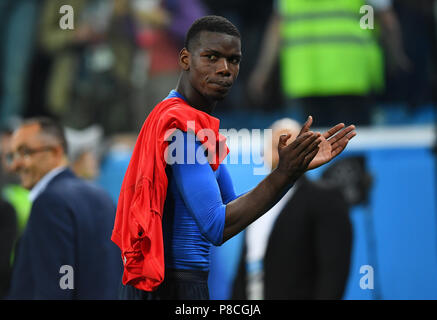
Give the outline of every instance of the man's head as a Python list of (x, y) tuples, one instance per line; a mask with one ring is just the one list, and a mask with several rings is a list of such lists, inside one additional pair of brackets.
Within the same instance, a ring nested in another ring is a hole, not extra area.
[(84, 179), (95, 179), (99, 172), (99, 157), (102, 150), (103, 138), (104, 133), (102, 128), (98, 125), (94, 125), (82, 130), (79, 130), (66, 127), (65, 129), (65, 133), (69, 148), (68, 156), (70, 163), (70, 167), (77, 176)]
[(274, 122), (270, 128), (272, 131), (272, 139), (271, 144), (266, 145), (264, 149), (265, 155), (265, 159), (271, 159), (271, 163), (268, 164), (272, 170), (278, 166), (279, 160), (278, 147), (279, 139), (281, 135), (291, 134), (291, 137), (287, 141), (287, 145), (293, 142), (299, 134), (301, 129), (301, 125), (296, 121), (292, 119), (288, 118), (284, 118)]
[(230, 35), (241, 39), (241, 36), (237, 28), (230, 21), (223, 17), (219, 16), (210, 15), (198, 19), (192, 24), (190, 28), (187, 32), (184, 43), (184, 47), (190, 51), (195, 49), (196, 46), (199, 45), (199, 34), (204, 31), (213, 32)]
[(181, 50), (179, 62), (189, 83), (191, 88), (187, 88), (187, 84), (183, 83), (185, 94), (191, 94), (197, 100), (215, 101), (222, 100), (227, 94), (230, 88), (238, 76), (241, 57), (241, 37), (239, 31), (230, 21), (225, 18), (217, 16), (206, 16), (195, 21), (187, 32), (184, 49)]
[(67, 145), (64, 134), (63, 128), (53, 120), (46, 118), (34, 118), (26, 121), (14, 131), (11, 142), (11, 148), (8, 157), (11, 164), (11, 169), (19, 174), (23, 187), (30, 189), (46, 174), (54, 168), (67, 164), (66, 155)]

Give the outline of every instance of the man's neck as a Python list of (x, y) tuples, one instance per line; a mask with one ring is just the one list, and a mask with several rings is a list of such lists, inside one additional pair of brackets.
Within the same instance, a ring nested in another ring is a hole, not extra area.
[(194, 108), (207, 113), (210, 114), (213, 112), (217, 103), (215, 100), (211, 101), (202, 95), (194, 88), (190, 84), (188, 79), (186, 79), (183, 73), (180, 79), (175, 90), (182, 95), (187, 100), (188, 104)]

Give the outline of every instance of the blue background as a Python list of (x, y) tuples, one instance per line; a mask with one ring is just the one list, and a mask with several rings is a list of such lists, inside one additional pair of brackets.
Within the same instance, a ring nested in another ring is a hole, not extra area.
[[(430, 148), (380, 148), (345, 152), (344, 157), (351, 155), (362, 155), (366, 157), (368, 168), (374, 179), (370, 205), (366, 207), (355, 207), (349, 212), (354, 232), (354, 239), (350, 272), (344, 299), (437, 299), (437, 251), (436, 183), (435, 160)], [(219, 247), (213, 247), (209, 282), (211, 299), (229, 299), (233, 278), (236, 272), (243, 236), (243, 232)], [(117, 200), (121, 184), (130, 156), (129, 152), (111, 152), (104, 158), (98, 182)], [(253, 176), (253, 167), (249, 165), (228, 165), (237, 193), (242, 193), (254, 187), (264, 176)], [(371, 265), (374, 269), (374, 290), (362, 290), (359, 285), (362, 275), (359, 268), (363, 265)], [(323, 167), (311, 172), (310, 178), (318, 178)]]

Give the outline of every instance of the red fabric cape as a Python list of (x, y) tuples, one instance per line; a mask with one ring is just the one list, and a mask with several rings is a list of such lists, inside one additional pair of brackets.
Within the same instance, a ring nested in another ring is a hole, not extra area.
[(207, 136), (201, 141), (215, 157), (215, 161), (209, 161), (214, 172), (229, 152), (225, 137), (219, 134), (219, 120), (188, 105), (182, 98), (171, 98), (163, 101), (156, 106), (148, 116), (138, 136), (129, 165), (125, 174), (119, 197), (114, 227), (111, 240), (118, 245), (121, 250), (124, 268), (122, 283), (128, 284), (145, 291), (153, 291), (160, 285), (164, 278), (164, 254), (162, 230), (162, 217), (168, 182), (165, 170), (166, 166), (165, 155), (166, 149), (169, 143), (166, 138), (177, 129), (186, 132), (190, 131), (198, 134), (201, 129), (210, 129), (214, 134), (215, 141), (208, 141)]

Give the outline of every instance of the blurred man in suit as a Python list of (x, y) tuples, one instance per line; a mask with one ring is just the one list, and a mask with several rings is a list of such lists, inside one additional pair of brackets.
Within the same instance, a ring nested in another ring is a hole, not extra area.
[[(254, 300), (265, 299), (342, 299), (349, 271), (352, 242), (352, 229), (348, 215), (348, 205), (339, 189), (330, 188), (310, 181), (303, 175), (271, 210), (247, 228), (245, 236), (245, 241), (238, 272), (234, 282), (233, 298)], [(278, 165), (277, 141), (282, 134), (292, 134), (289, 143), (296, 138), (301, 128), (299, 123), (287, 118), (276, 121), (272, 126), (272, 143), (265, 148), (265, 159), (271, 159), (270, 166), (272, 170)]]
[(116, 299), (122, 268), (119, 249), (110, 241), (110, 237), (115, 215), (115, 206), (111, 199), (105, 192), (93, 185), (77, 178), (67, 166), (67, 145), (63, 129), (55, 122), (46, 118), (34, 118), (26, 121), (13, 133), (10, 156), (13, 170), (19, 174), (23, 186), (31, 191), (29, 195), (32, 202), (30, 217), (17, 249), (8, 299)]

